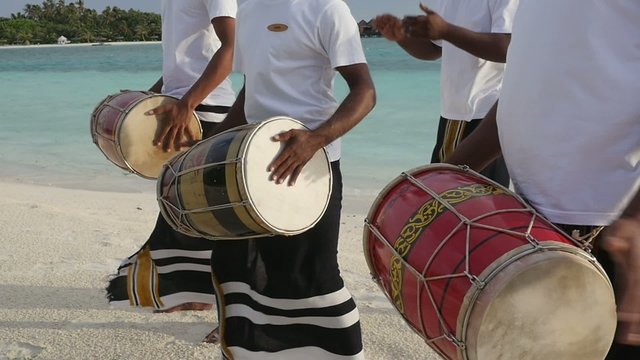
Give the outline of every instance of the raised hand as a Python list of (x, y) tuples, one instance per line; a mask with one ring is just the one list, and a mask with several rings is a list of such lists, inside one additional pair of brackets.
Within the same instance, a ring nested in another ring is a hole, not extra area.
[(398, 18), (390, 14), (383, 14), (375, 17), (371, 25), (382, 34), (382, 36), (391, 41), (398, 41), (403, 40), (406, 36), (403, 26), (402, 21)]
[(444, 20), (441, 16), (421, 3), (419, 8), (426, 14), (419, 16), (407, 16), (402, 21), (402, 25), (407, 36), (417, 38), (426, 38), (430, 40), (439, 40), (444, 38), (449, 30), (449, 23)]

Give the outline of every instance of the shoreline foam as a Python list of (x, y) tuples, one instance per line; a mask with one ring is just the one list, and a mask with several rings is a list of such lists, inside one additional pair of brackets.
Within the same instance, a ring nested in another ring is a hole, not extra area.
[(55, 44), (41, 44), (19, 45), (0, 45), (0, 49), (17, 49), (40, 48), (71, 48), (75, 47), (98, 46), (111, 46), (136, 45), (161, 44), (161, 41), (134, 41), (132, 42), (103, 42), (81, 43)]

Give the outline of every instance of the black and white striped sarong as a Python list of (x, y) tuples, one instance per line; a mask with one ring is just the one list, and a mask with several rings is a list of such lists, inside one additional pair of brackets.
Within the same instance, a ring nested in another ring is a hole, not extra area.
[[(215, 295), (211, 275), (210, 263), (212, 244), (211, 240), (187, 236), (173, 229), (159, 213), (155, 227), (149, 238), (140, 250), (123, 261), (109, 282), (107, 289), (107, 299), (115, 307), (139, 307), (166, 310), (185, 303), (215, 304)], [(204, 138), (211, 137), (217, 124), (211, 120), (222, 121), (230, 108), (226, 106), (209, 106), (199, 105), (196, 111), (208, 113), (209, 121), (201, 121)]]
[(303, 234), (289, 237), (280, 236), (247, 240), (215, 241), (212, 254), (212, 267), (218, 302), (222, 352), (226, 359), (243, 360), (290, 360), (348, 360), (364, 359), (358, 310), (340, 275), (337, 259), (337, 250), (341, 209), (342, 181), (338, 162), (333, 162), (332, 167), (334, 177), (333, 190), (327, 211), (318, 224)]
[(163, 217), (159, 215), (154, 230), (147, 241), (140, 250), (122, 262), (115, 275), (110, 279), (107, 289), (107, 296), (110, 303), (117, 307), (141, 307), (165, 310), (184, 303), (192, 303), (215, 304), (215, 295), (211, 275), (210, 259), (213, 241), (202, 238), (196, 238), (185, 235), (173, 230)]

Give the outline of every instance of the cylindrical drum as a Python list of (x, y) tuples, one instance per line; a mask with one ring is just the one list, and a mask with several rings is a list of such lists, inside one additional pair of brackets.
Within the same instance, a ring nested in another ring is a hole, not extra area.
[[(173, 151), (167, 152), (153, 143), (154, 137), (164, 127), (165, 115), (145, 115), (145, 112), (165, 104), (178, 101), (176, 98), (151, 92), (127, 90), (107, 97), (99, 103), (92, 113), (90, 127), (93, 141), (103, 153), (107, 159), (120, 168), (148, 179), (156, 179), (161, 170), (164, 163), (179, 152)], [(188, 125), (197, 136), (194, 141), (202, 140), (202, 128), (197, 117), (194, 112)], [(183, 141), (188, 140), (184, 136)]]
[(372, 275), (385, 294), (407, 323), (436, 351), (446, 359), (493, 360), (499, 359), (574, 360), (600, 360), (604, 358), (613, 339), (616, 325), (616, 308), (610, 281), (585, 244), (575, 241), (552, 225), (518, 196), (500, 185), (466, 168), (441, 164), (421, 167), (404, 173), (391, 182), (378, 196), (367, 217), (364, 232), (364, 253)]
[(269, 179), (271, 173), (266, 169), (279, 153), (284, 145), (272, 139), (274, 135), (293, 129), (306, 129), (302, 122), (286, 117), (274, 117), (259, 123), (236, 127), (202, 141), (184, 153), (170, 160), (164, 167), (158, 181), (157, 194), (161, 212), (169, 224), (176, 230), (188, 235), (203, 237), (215, 240), (248, 238), (275, 235), (295, 235), (308, 230), (320, 220), (328, 205), (332, 184), (332, 173), (325, 149), (319, 150), (303, 168), (294, 186), (290, 186), (286, 183), (277, 184)]

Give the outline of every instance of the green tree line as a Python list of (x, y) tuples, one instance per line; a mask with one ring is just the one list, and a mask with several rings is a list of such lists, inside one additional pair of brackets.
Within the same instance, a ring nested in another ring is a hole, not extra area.
[(22, 12), (12, 14), (10, 18), (0, 17), (0, 44), (47, 44), (56, 43), (59, 37), (63, 36), (75, 43), (105, 42), (112, 41), (140, 41), (159, 40), (161, 35), (161, 19), (159, 14), (138, 11), (133, 9), (125, 10), (115, 7), (107, 7), (100, 13), (93, 9), (86, 8), (83, 0), (74, 1), (67, 4), (64, 0), (46, 0), (40, 5), (26, 4)]

